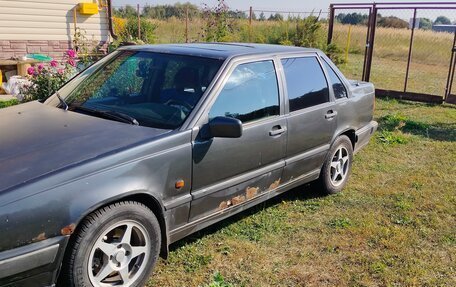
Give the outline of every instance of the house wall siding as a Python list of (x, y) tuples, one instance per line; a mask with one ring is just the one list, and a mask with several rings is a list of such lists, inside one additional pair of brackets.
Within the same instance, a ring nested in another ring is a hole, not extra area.
[[(0, 0), (0, 58), (20, 57), (28, 53), (38, 53), (50, 55), (52, 57), (58, 57), (65, 50), (72, 46), (74, 31), (74, 9), (78, 9), (78, 3), (83, 2), (94, 3), (90, 0)], [(109, 23), (106, 8), (103, 8), (97, 15), (85, 16), (77, 13), (76, 19), (77, 27), (85, 31), (85, 35), (87, 39), (94, 43), (105, 43), (109, 41)]]

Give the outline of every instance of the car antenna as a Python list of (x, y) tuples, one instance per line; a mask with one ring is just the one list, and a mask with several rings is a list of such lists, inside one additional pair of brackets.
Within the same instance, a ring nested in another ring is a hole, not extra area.
[(56, 92), (56, 96), (57, 96), (59, 100), (61, 105), (63, 106), (65, 111), (69, 110), (68, 109), (68, 105), (65, 101), (60, 95), (58, 91)]

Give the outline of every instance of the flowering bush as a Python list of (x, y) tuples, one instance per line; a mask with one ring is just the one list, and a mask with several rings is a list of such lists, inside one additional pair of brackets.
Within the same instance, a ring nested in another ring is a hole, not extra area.
[(76, 73), (76, 69), (77, 55), (75, 51), (70, 49), (66, 51), (62, 61), (52, 60), (51, 62), (31, 67), (27, 70), (29, 76), (30, 84), (24, 86), (22, 92), (24, 97), (22, 101), (44, 100), (56, 92), (70, 77)]

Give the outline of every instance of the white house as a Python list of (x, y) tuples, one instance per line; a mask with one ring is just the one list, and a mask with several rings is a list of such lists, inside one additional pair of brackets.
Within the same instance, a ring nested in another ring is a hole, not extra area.
[(29, 53), (37, 53), (44, 54), (54, 57), (60, 57), (65, 50), (72, 47), (75, 33), (75, 26), (84, 31), (87, 38), (101, 44), (109, 42), (111, 37), (110, 30), (110, 0), (5, 0), (0, 0), (0, 59), (8, 59), (12, 57), (21, 57)]

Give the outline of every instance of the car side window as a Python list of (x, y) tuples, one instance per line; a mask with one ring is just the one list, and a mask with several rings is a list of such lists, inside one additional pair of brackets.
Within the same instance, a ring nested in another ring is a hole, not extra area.
[(238, 65), (228, 79), (225, 85), (216, 100), (209, 113), (209, 118), (211, 119), (218, 116), (222, 116), (236, 118), (245, 123), (272, 116), (279, 115), (279, 93), (276, 73), (273, 61), (262, 61)]
[(346, 89), (339, 77), (329, 64), (323, 59), (322, 60), (323, 64), (328, 72), (329, 78), (332, 84), (332, 86), (334, 93), (336, 99), (347, 98), (348, 96)]
[(284, 70), (286, 80), (290, 112), (296, 111), (302, 109), (324, 103), (329, 101), (329, 91), (327, 81), (322, 69), (316, 57), (303, 57), (299, 58), (289, 58), (281, 60)]

